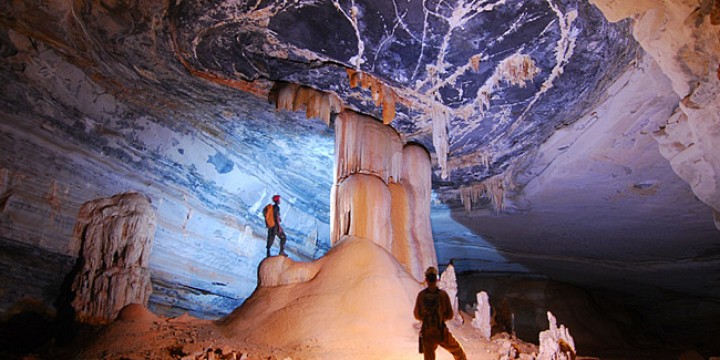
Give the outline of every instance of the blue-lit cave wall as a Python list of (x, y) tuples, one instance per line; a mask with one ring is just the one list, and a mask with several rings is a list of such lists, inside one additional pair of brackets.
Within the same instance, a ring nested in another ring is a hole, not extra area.
[[(282, 213), (291, 256), (299, 260), (319, 257), (329, 248), (329, 200), (332, 181), (334, 136), (332, 129), (317, 120), (306, 120), (303, 114), (278, 112), (262, 98), (188, 77), (185, 85), (160, 82), (144, 86), (144, 93), (132, 93), (131, 84), (123, 83), (126, 92), (112, 92), (92, 72), (67, 62), (64, 56), (53, 49), (16, 33), (4, 34), (0, 76), (0, 188), (0, 278), (1, 288), (0, 313), (18, 310), (32, 302), (51, 311), (61, 283), (73, 265), (80, 245), (72, 239), (79, 206), (88, 201), (129, 191), (148, 195), (157, 214), (157, 228), (150, 260), (153, 288), (149, 308), (168, 317), (187, 311), (192, 315), (205, 318), (219, 317), (243, 302), (256, 286), (256, 267), (265, 255), (265, 232), (261, 209), (275, 193), (283, 195)], [(117, 82), (127, 81), (132, 76), (120, 73)]]

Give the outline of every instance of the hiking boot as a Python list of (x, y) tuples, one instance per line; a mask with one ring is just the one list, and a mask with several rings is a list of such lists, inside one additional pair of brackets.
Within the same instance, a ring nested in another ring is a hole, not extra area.
[(288, 257), (288, 256), (284, 251), (282, 248), (279, 253), (280, 256), (283, 256)]
[(268, 249), (267, 247), (267, 253), (266, 257), (270, 257), (271, 256), (270, 251), (269, 247)]

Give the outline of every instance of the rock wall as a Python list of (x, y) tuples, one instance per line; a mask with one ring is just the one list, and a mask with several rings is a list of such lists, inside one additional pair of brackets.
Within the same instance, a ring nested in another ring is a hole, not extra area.
[(331, 203), (331, 239), (334, 246), (345, 234), (371, 239), (395, 256), (415, 278), (421, 281), (425, 267), (437, 265), (430, 224), (431, 161), (427, 152), (419, 145), (403, 145), (401, 138), (392, 128), (372, 118), (348, 111), (339, 114), (336, 123), (336, 176)]
[[(153, 286), (149, 307), (157, 313), (174, 316), (186, 312), (202, 317), (220, 317), (235, 308), (255, 289), (257, 265), (264, 256), (265, 237), (261, 209), (275, 192), (284, 195), (283, 220), (289, 236), (288, 248), (302, 260), (320, 256), (329, 248), (329, 200), (332, 177), (333, 133), (325, 124), (280, 111), (255, 96), (189, 77), (180, 63), (163, 49), (152, 47), (154, 33), (135, 34), (124, 40), (123, 50), (142, 41), (143, 53), (103, 50), (104, 73), (92, 66), (99, 42), (84, 43), (73, 36), (48, 38), (47, 34), (65, 34), (64, 24), (77, 30), (75, 21), (48, 21), (60, 13), (71, 17), (67, 4), (51, 2), (29, 10), (8, 10), (22, 26), (0, 29), (0, 179), (0, 236), (9, 248), (32, 246), (64, 258), (77, 256), (78, 244), (71, 244), (76, 217), (83, 202), (131, 191), (144, 193), (151, 199), (159, 224), (150, 261)], [(9, 288), (7, 293), (24, 294), (51, 305), (55, 291), (44, 291), (61, 284), (42, 283), (38, 281), (12, 282), (23, 288)], [(17, 261), (39, 269), (46, 264), (31, 256)], [(120, 60), (113, 57), (131, 56), (133, 66), (112, 67)], [(26, 25), (45, 15), (42, 27)], [(89, 26), (89, 36), (98, 36)]]
[(681, 99), (678, 110), (656, 133), (661, 153), (670, 163), (674, 171), (691, 186), (696, 196), (714, 209), (713, 213), (716, 227), (720, 229), (720, 75), (720, 3), (713, 1), (688, 0), (678, 1), (665, 0), (658, 1), (625, 2), (609, 0), (592, 0), (611, 22), (630, 17), (634, 17), (633, 35), (647, 53), (655, 59), (666, 76), (671, 80), (673, 90)]
[(139, 193), (128, 193), (88, 202), (81, 207), (74, 233), (74, 242), (81, 243), (79, 269), (72, 285), (74, 296), (72, 303), (77, 321), (92, 324), (106, 324), (115, 319), (123, 307), (130, 304), (139, 304), (146, 306), (152, 289), (150, 279), (149, 260), (156, 228), (156, 217), (148, 198)]

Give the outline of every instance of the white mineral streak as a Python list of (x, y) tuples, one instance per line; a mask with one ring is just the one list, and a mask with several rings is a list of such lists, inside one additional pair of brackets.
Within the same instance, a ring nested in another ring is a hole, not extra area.
[(124, 306), (135, 303), (145, 305), (152, 291), (148, 261), (152, 246), (156, 224), (155, 214), (147, 198), (143, 195), (136, 193), (127, 193), (85, 203), (80, 209), (74, 231), (74, 240), (83, 243), (80, 255), (82, 266), (73, 282), (72, 289), (75, 295), (72, 304), (78, 321), (91, 324), (104, 324), (114, 320)]
[(350, 59), (349, 62), (355, 64), (355, 69), (359, 71), (361, 65), (366, 61), (363, 59), (364, 53), (364, 43), (361, 36), (358, 18), (360, 16), (359, 12), (359, 8), (355, 5), (355, 1), (351, 0), (351, 6), (348, 12), (344, 9), (343, 9), (338, 0), (332, 0), (333, 4), (340, 13), (349, 21), (355, 32), (358, 41), (357, 46), (357, 54)]
[(395, 130), (372, 118), (349, 111), (344, 111), (337, 118), (335, 123), (336, 137), (335, 148), (336, 160), (336, 183), (353, 174), (363, 173), (376, 175), (387, 184), (400, 178), (403, 142)]
[(475, 316), (471, 323), (472, 326), (480, 330), (482, 337), (489, 340), (491, 336), (491, 311), (488, 294), (484, 291), (480, 291), (476, 296), (477, 303), (475, 312)]
[[(449, 17), (445, 16), (440, 13), (424, 8), (425, 16), (423, 38), (428, 27), (427, 16), (431, 15), (440, 19), (447, 23), (448, 29), (444, 35), (442, 43), (435, 64), (427, 67), (428, 73), (426, 79), (415, 84), (418, 92), (425, 84), (430, 83), (435, 84), (434, 88), (440, 88), (436, 85), (442, 79), (447, 77), (443, 76), (450, 65), (444, 61), (453, 32), (458, 28), (463, 29), (465, 24), (480, 13), (493, 10), (497, 6), (505, 5), (506, 0), (502, 0), (488, 4), (486, 0), (479, 0), (471, 1), (457, 0)], [(423, 49), (421, 49), (421, 58), (422, 54)]]
[(458, 293), (458, 288), (455, 270), (453, 265), (449, 264), (443, 273), (441, 274), (439, 282), (438, 287), (446, 291), (450, 299), (453, 311), (453, 320), (454, 320), (461, 324), (463, 323), (463, 319), (459, 312), (459, 303), (457, 295)]
[[(445, 59), (453, 32), (457, 29), (462, 29), (467, 22), (482, 12), (491, 11), (497, 6), (505, 5), (506, 0), (497, 1), (489, 4), (486, 0), (468, 1), (457, 0), (453, 6), (451, 15), (447, 16), (427, 8), (423, 2), (424, 9), (423, 40), (429, 27), (428, 20), (429, 15), (448, 23), (448, 30), (445, 32), (435, 64), (426, 66), (426, 77), (421, 81), (416, 81), (415, 90), (420, 93), (427, 84), (433, 85), (425, 91), (425, 96), (433, 98), (429, 102), (430, 118), (432, 122), (433, 143), (441, 170), (441, 177), (446, 180), (449, 174), (447, 159), (449, 150), (448, 133), (448, 126), (451, 118), (455, 115), (453, 111), (446, 107), (436, 95), (437, 91), (442, 87), (449, 84), (454, 84), (458, 77), (470, 69), (477, 69), (481, 60), (486, 57), (481, 54), (473, 55), (464, 66), (458, 68), (449, 76), (444, 75), (451, 64), (446, 63)], [(422, 46), (417, 66), (421, 63), (424, 52), (424, 46)], [(461, 116), (468, 117), (467, 111), (461, 112)], [(413, 73), (413, 78), (417, 74), (418, 66)]]
[(712, 208), (716, 227), (720, 229), (720, 145), (720, 44), (717, 40), (717, 30), (720, 23), (720, 6), (715, 2), (683, 1), (640, 1), (628, 2), (608, 0), (592, 0), (610, 21), (617, 21), (627, 17), (634, 17), (633, 35), (647, 53), (654, 58), (664, 73), (671, 81), (674, 92), (682, 99), (679, 112), (668, 119), (667, 123), (655, 134), (662, 154), (670, 163), (674, 171), (689, 184), (697, 197)]
[(556, 319), (549, 310), (547, 314), (549, 322), (549, 329), (539, 333), (539, 353), (535, 360), (574, 360), (576, 352), (574, 341), (567, 328), (562, 324), (558, 329)]
[(554, 86), (554, 81), (564, 73), (564, 68), (569, 62), (574, 52), (576, 40), (579, 33), (577, 29), (572, 29), (572, 24), (578, 16), (577, 10), (572, 10), (566, 13), (562, 13), (558, 6), (554, 5), (553, 0), (546, 0), (551, 9), (554, 11), (557, 17), (561, 36), (556, 45), (555, 50), (555, 65), (547, 79), (542, 84), (539, 91), (535, 94), (533, 98), (525, 108), (523, 112), (513, 124), (510, 128), (507, 133), (511, 133), (524, 122), (523, 119), (537, 101), (548, 91)]

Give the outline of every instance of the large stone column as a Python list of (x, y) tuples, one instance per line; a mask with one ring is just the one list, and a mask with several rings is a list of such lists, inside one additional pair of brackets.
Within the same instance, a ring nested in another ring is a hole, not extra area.
[(403, 153), (401, 183), (406, 192), (408, 199), (409, 237), (409, 247), (415, 249), (418, 262), (412, 266), (412, 274), (418, 279), (424, 279), (424, 270), (431, 266), (437, 267), (437, 260), (432, 233), (430, 217), (431, 191), (432, 184), (431, 180), (432, 166), (430, 155), (425, 148), (419, 145), (410, 144), (405, 146)]
[(390, 127), (373, 118), (346, 111), (339, 115), (336, 121), (336, 170), (331, 202), (331, 239), (333, 246), (345, 235), (364, 237), (373, 240), (395, 256), (416, 279), (422, 280), (425, 267), (437, 265), (430, 223), (431, 163), (428, 152), (419, 145), (404, 146), (400, 136)]
[(156, 218), (149, 201), (145, 196), (137, 193), (126, 193), (107, 198), (94, 200), (86, 203), (81, 207), (75, 227), (73, 241), (81, 242), (81, 251), (79, 255), (79, 269), (72, 286), (74, 297), (72, 301), (76, 320), (92, 324), (104, 324), (114, 320), (124, 306), (135, 303), (147, 305), (149, 296), (152, 291), (148, 261), (156, 226)]

